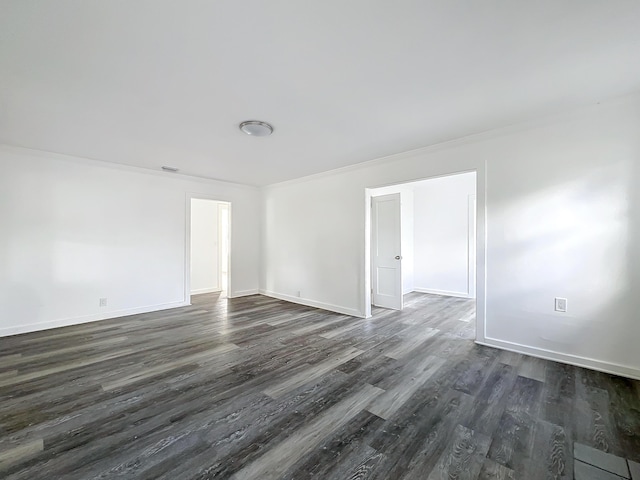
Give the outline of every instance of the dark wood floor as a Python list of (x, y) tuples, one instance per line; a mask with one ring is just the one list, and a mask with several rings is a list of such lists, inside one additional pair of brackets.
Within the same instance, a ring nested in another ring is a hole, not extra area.
[(578, 442), (640, 462), (640, 382), (475, 345), (473, 301), (412, 293), (403, 312), (376, 310), (373, 319), (357, 319), (258, 296), (227, 300), (211, 294), (194, 297), (193, 306), (0, 339), (0, 477), (10, 479), (105, 479), (109, 478), (180, 479), (236, 478), (241, 479), (406, 479), (573, 478), (573, 442)]

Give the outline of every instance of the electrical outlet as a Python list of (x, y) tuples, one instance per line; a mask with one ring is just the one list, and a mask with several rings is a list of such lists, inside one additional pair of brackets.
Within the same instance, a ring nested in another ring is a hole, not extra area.
[(555, 311), (560, 312), (567, 312), (567, 298), (555, 297)]
[(99, 306), (102, 307), (106, 307), (107, 305), (107, 298), (100, 298), (99, 301)]
[(301, 297), (301, 291), (297, 291), (297, 297)]

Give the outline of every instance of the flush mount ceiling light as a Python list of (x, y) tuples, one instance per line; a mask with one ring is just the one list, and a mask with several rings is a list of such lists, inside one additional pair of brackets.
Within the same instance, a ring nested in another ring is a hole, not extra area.
[(252, 120), (240, 123), (239, 127), (241, 131), (249, 135), (254, 136), (267, 136), (271, 135), (273, 131), (273, 127), (269, 124), (261, 121)]

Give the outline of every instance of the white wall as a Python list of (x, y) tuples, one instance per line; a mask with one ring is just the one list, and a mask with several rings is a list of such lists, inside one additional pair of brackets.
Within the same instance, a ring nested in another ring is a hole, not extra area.
[[(7, 147), (0, 147), (0, 335), (4, 335), (183, 305), (190, 300), (185, 290), (186, 258), (187, 195), (191, 193), (233, 202), (232, 233), (231, 296), (257, 292), (259, 276), (259, 193), (257, 189), (226, 183), (191, 179), (185, 176), (121, 167), (111, 164)], [(108, 307), (98, 307), (102, 296), (108, 299)]]
[[(263, 291), (278, 295), (302, 289), (308, 300), (329, 308), (365, 315), (367, 307), (368, 270), (365, 246), (367, 202), (365, 188), (472, 170), (478, 171), (478, 251), (477, 294), (479, 320), (477, 338), (479, 342), (624, 374), (640, 377), (640, 349), (636, 348), (640, 330), (640, 187), (640, 99), (636, 96), (607, 102), (523, 127), (510, 128), (372, 162), (366, 165), (273, 186), (264, 190)], [(569, 311), (564, 315), (553, 311), (553, 297), (568, 297)]]
[(470, 221), (469, 197), (475, 194), (476, 172), (466, 174), (445, 176), (414, 184), (414, 206), (415, 210), (414, 229), (414, 283), (416, 291), (473, 298), (475, 290), (475, 276), (470, 274), (472, 270), (470, 248), (475, 242), (473, 236), (473, 226)]
[(191, 199), (191, 253), (190, 258), (191, 286), (191, 294), (214, 292), (220, 290), (219, 240), (218, 217), (218, 202), (204, 199)]

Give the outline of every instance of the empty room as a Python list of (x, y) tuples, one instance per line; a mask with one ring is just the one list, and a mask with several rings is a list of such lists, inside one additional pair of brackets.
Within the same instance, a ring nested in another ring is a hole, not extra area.
[(515, 479), (640, 480), (640, 32), (640, 3), (629, 0), (477, 1), (462, 0), (313, 2), (7, 0), (0, 0), (0, 479), (245, 479)]

